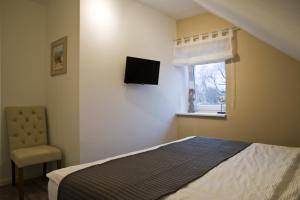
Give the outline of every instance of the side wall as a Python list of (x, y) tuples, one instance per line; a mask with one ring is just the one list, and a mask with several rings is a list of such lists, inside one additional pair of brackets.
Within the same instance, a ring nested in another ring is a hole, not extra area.
[[(181, 84), (182, 80), (180, 71), (172, 66), (173, 50), (173, 40), (176, 35), (176, 25), (174, 20), (167, 17), (152, 9), (132, 0), (113, 0), (109, 1), (103, 0), (85, 0), (81, 2), (80, 35), (80, 130), (81, 162), (91, 161), (118, 154), (128, 152), (168, 141), (176, 138), (176, 127), (174, 116), (180, 102), (182, 88)], [(133, 56), (161, 61), (159, 86), (124, 84), (124, 77), (126, 56)]]
[(3, 160), (7, 160), (7, 155), (5, 150), (4, 152), (3, 146), (7, 146), (8, 145), (4, 145), (3, 138), (4, 140), (3, 129), (3, 116), (2, 109), (3, 111), (2, 102), (2, 97), (3, 99), (2, 90), (2, 33), (3, 15), (3, 7), (4, 5), (2, 0), (0, 0), (0, 95), (1, 93), (0, 102), (0, 110), (1, 108), (0, 115), (0, 185), (6, 184), (4, 183), (4, 179), (8, 179), (8, 176), (5, 176), (5, 172), (7, 172), (7, 168), (6, 170), (4, 166), (5, 161)]
[[(208, 118), (197, 118), (177, 117), (179, 137), (183, 137), (191, 135), (199, 135), (232, 139), (292, 146), (300, 146), (300, 109), (299, 105), (300, 99), (300, 75), (300, 63), (288, 56), (257, 39), (244, 31), (237, 31), (237, 44), (239, 59), (236, 63), (236, 104), (233, 110), (228, 104), (228, 117), (224, 120), (220, 120)], [(178, 37), (189, 36), (194, 34), (222, 29), (231, 26), (231, 24), (216, 16), (209, 14), (205, 14), (194, 17), (177, 21), (177, 33)], [(231, 66), (227, 64), (227, 75), (230, 77)], [(229, 78), (228, 88), (228, 95), (230, 98), (231, 83)]]
[[(65, 165), (78, 164), (80, 152), (79, 145), (79, 34), (79, 1), (69, 0), (54, 0), (48, 1), (26, 0), (1, 0), (1, 44), (1, 53), (0, 57), (1, 69), (1, 108), (8, 106), (46, 105), (48, 109), (49, 139), (51, 144), (59, 147), (63, 150), (64, 154)], [(50, 77), (50, 46), (51, 42), (60, 38), (67, 35), (69, 40), (68, 49), (68, 74), (54, 77)], [(5, 129), (5, 122), (3, 118), (2, 123), (0, 139), (0, 185), (6, 184), (10, 182), (10, 164), (8, 148), (8, 141)], [(30, 177), (36, 176), (41, 174), (42, 170), (41, 166), (33, 166), (25, 169), (25, 176)], [(0, 113), (3, 114), (3, 108)]]
[[(47, 5), (47, 56), (46, 85), (47, 91), (46, 96), (46, 100), (48, 111), (49, 135), (51, 144), (63, 149), (65, 166), (73, 165), (79, 163), (80, 148), (79, 143), (79, 0), (50, 0)], [(68, 56), (67, 61), (68, 63), (67, 74), (51, 77), (50, 74), (50, 43), (65, 36), (68, 36)]]
[[(2, 22), (1, 65), (1, 77), (2, 89), (1, 94), (2, 108), (8, 106), (46, 105), (45, 94), (45, 81), (44, 77), (45, 73), (45, 61), (46, 23), (45, 9), (44, 5), (31, 0), (1, 0), (1, 10), (0, 14), (2, 18)], [(8, 149), (8, 139), (5, 130), (5, 123), (3, 123), (0, 139), (0, 185), (5, 184), (10, 182), (10, 163)], [(41, 167), (36, 166), (27, 168), (24, 175), (33, 176), (42, 172)], [(3, 108), (1, 112), (3, 115)]]

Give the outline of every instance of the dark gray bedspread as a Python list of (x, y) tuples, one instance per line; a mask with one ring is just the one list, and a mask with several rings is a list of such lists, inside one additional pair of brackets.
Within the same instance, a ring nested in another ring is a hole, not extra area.
[(150, 151), (110, 161), (78, 171), (67, 176), (63, 179), (59, 186), (58, 195), (58, 200), (155, 200), (167, 195), (175, 192), (192, 181), (202, 176), (210, 170), (222, 162), (238, 153), (250, 145), (250, 143), (200, 137), (195, 137), (182, 142), (170, 144)]

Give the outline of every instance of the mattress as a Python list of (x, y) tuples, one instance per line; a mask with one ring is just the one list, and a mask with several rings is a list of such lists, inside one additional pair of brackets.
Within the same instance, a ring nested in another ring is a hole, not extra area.
[[(300, 148), (293, 148), (255, 143), (233, 157), (225, 161), (210, 171), (200, 178), (192, 182), (174, 193), (163, 198), (165, 200), (176, 200), (183, 199), (188, 200), (209, 199), (228, 199), (232, 200), (237, 199), (258, 199), (262, 200), (283, 199), (300, 200)], [(54, 171), (48, 174), (49, 182), (48, 186), (49, 196), (49, 200), (56, 200), (59, 184), (63, 178), (69, 174), (81, 169), (106, 162), (115, 159), (128, 156), (155, 149), (171, 143), (168, 143), (150, 148), (94, 162), (70, 167)], [(192, 138), (190, 137), (174, 142), (179, 142)]]

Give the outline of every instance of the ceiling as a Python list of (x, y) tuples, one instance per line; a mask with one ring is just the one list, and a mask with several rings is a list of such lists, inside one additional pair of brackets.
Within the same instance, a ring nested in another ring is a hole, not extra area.
[(246, 31), (281, 51), (300, 61), (300, 28), (299, 24), (300, 20), (300, 0), (242, 0), (244, 1), (239, 0), (194, 0), (204, 7), (212, 13), (217, 15), (227, 20)]
[(294, 0), (245, 0), (242, 1), (238, 0), (160, 0), (137, 0), (166, 14), (175, 19), (181, 19), (201, 14), (207, 11), (219, 16), (229, 21), (233, 24), (239, 27), (283, 52), (300, 61), (300, 28), (299, 24), (300, 18), (300, 0)]
[(198, 4), (193, 1), (195, 0), (137, 0), (139, 1), (162, 12), (171, 17), (175, 19), (180, 19), (198, 15), (203, 13), (207, 11), (206, 10)]

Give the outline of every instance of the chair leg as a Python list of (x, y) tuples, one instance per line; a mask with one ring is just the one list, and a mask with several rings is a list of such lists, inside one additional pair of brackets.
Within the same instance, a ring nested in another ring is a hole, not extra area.
[(43, 177), (46, 178), (47, 170), (47, 163), (43, 163)]
[(24, 195), (23, 180), (23, 168), (18, 168), (18, 186), (19, 196), (19, 200), (24, 200)]
[(61, 167), (61, 160), (57, 160), (57, 169), (60, 169)]
[(12, 186), (15, 186), (15, 164), (12, 160), (11, 162), (11, 166), (12, 174)]

